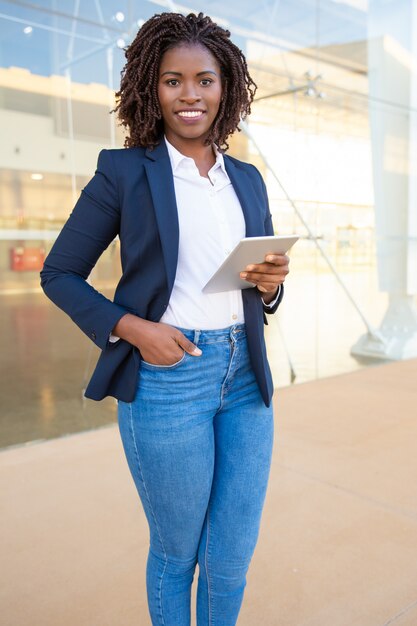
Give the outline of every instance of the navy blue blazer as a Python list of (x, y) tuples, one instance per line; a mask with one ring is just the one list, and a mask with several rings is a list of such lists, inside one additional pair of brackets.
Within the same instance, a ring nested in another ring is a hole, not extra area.
[[(69, 315), (80, 328), (102, 351), (85, 393), (88, 398), (100, 400), (109, 395), (129, 403), (135, 398), (141, 357), (137, 348), (123, 340), (113, 343), (108, 342), (111, 331), (122, 316), (129, 312), (151, 321), (159, 321), (168, 305), (175, 278), (178, 253), (179, 232), (177, 210), (172, 170), (166, 145), (163, 140), (155, 149), (133, 148), (100, 151), (95, 175), (86, 186), (46, 259), (41, 275), (41, 286), (48, 297)], [(224, 159), (226, 170), (241, 203), (246, 224), (246, 236), (257, 236), (274, 234), (265, 185), (259, 171), (253, 166), (226, 155)], [(264, 402), (269, 406), (273, 391), (273, 385), (265, 347), (263, 328), (266, 319), (260, 293), (256, 288), (243, 290), (243, 303), (248, 345), (252, 365)], [(120, 239), (122, 275), (116, 289), (113, 302), (94, 289), (86, 280), (100, 256), (117, 235)], [(282, 288), (279, 300), (269, 313), (275, 311), (283, 294)]]

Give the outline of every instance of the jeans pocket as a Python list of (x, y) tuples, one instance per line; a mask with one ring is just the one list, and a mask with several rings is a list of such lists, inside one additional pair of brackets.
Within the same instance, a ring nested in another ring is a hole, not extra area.
[(141, 367), (148, 369), (165, 371), (163, 370), (171, 370), (176, 368), (180, 366), (185, 360), (187, 354), (184, 350), (182, 357), (176, 362), (172, 364), (166, 365), (162, 365), (149, 363), (142, 359), (141, 362)]

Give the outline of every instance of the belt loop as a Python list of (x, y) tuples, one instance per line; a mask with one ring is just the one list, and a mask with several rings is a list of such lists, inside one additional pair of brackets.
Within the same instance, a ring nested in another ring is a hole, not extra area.
[(194, 330), (194, 339), (193, 343), (196, 345), (198, 345), (199, 337), (200, 339), (201, 330)]

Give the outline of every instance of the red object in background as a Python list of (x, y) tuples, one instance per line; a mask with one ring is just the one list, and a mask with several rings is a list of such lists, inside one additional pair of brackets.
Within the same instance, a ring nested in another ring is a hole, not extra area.
[(45, 258), (45, 249), (41, 247), (34, 247), (30, 248), (21, 246), (10, 248), (10, 268), (14, 271), (38, 271), (42, 269)]

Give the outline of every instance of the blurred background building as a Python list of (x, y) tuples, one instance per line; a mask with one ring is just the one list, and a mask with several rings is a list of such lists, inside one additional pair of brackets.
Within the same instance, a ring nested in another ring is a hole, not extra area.
[[(83, 390), (98, 355), (94, 346), (40, 291), (39, 273), (45, 256), (87, 181), (93, 175), (99, 149), (123, 146), (123, 133), (111, 112), (124, 61), (124, 51), (145, 19), (158, 12), (174, 10), (184, 13), (203, 11), (232, 32), (232, 37), (246, 55), (258, 89), (252, 115), (232, 141), (230, 154), (251, 161), (262, 170), (268, 187), (276, 233), (300, 232), (301, 238), (291, 253), (291, 274), (287, 281), (285, 303), (266, 330), (275, 386), (280, 387), (397, 359), (417, 356), (417, 186), (417, 0), (265, 0), (259, 4), (243, 0), (194, 2), (178, 6), (167, 0), (50, 0), (32, 1), (0, 1), (0, 285), (2, 341), (0, 391), (1, 447), (91, 428), (116, 420), (116, 404), (111, 398), (99, 403), (83, 399)], [(111, 298), (120, 273), (116, 240), (102, 256), (89, 280)]]

